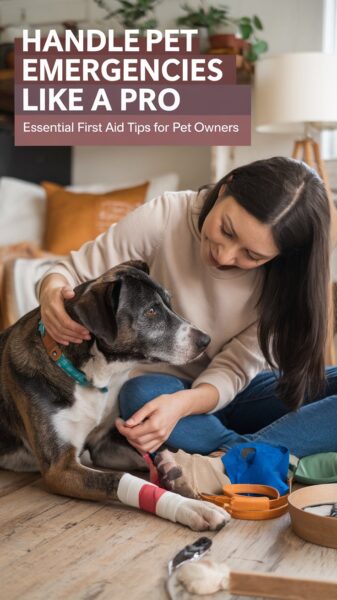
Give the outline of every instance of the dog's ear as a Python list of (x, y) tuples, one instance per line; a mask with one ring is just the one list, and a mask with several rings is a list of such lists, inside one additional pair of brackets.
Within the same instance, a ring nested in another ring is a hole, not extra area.
[(131, 260), (122, 263), (108, 270), (95, 280), (93, 281), (99, 282), (103, 282), (114, 281), (119, 278), (124, 276), (124, 275), (128, 274), (130, 268), (136, 269), (149, 274), (149, 269), (148, 265), (144, 261), (138, 260)]
[(138, 260), (131, 260), (121, 264), (123, 265), (120, 266), (127, 266), (135, 268), (144, 272), (147, 274), (151, 273), (150, 272), (149, 267), (144, 261)]
[(84, 283), (79, 285), (75, 290), (75, 291), (83, 289), (87, 292), (91, 287), (91, 286), (103, 283), (113, 282), (123, 277), (132, 271), (129, 269), (136, 269), (149, 275), (149, 269), (148, 265), (144, 261), (138, 260), (131, 260), (121, 263), (116, 266), (111, 268), (105, 272), (96, 279)]
[(102, 340), (107, 346), (111, 346), (117, 335), (117, 331), (116, 312), (117, 312), (122, 281), (121, 278), (108, 284), (104, 283), (91, 284), (88, 289), (83, 292), (77, 300), (76, 296), (71, 301), (71, 316), (75, 317), (83, 325), (96, 337)]

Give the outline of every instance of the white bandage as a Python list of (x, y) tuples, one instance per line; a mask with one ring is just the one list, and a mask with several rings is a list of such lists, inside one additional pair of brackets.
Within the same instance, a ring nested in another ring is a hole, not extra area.
[(177, 494), (167, 491), (158, 501), (156, 507), (156, 514), (161, 517), (168, 520), (175, 522), (177, 521), (176, 517), (177, 511), (180, 505), (189, 501), (187, 499)]
[(154, 500), (150, 511), (165, 519), (175, 522), (177, 521), (176, 514), (180, 505), (189, 501), (189, 500), (177, 494), (164, 490), (153, 484), (147, 482), (137, 477), (128, 474), (124, 474), (121, 479), (117, 491), (117, 496), (122, 503), (138, 508), (149, 510), (149, 507), (144, 507), (140, 501), (140, 495), (142, 488), (147, 488), (152, 487), (158, 491), (154, 496), (158, 496)]
[(117, 495), (119, 500), (123, 503), (134, 507), (139, 508), (139, 493), (141, 489), (146, 482), (140, 478), (134, 476), (126, 473), (122, 477), (119, 483), (117, 491)]

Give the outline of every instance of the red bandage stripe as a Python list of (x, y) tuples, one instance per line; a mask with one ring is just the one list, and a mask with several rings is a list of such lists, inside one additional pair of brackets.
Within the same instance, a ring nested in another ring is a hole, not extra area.
[(139, 493), (139, 508), (147, 512), (156, 514), (156, 505), (161, 496), (167, 491), (154, 485), (144, 484), (141, 489)]
[(142, 456), (148, 465), (150, 473), (150, 482), (154, 484), (159, 486), (159, 479), (158, 472), (148, 452)]

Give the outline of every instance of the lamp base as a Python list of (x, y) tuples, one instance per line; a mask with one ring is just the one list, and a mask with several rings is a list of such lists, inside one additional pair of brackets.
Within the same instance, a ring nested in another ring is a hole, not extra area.
[[(295, 140), (292, 158), (305, 161), (304, 162), (309, 166), (315, 169), (323, 180), (330, 200), (331, 200), (331, 191), (324, 163), (321, 157), (320, 148), (318, 143), (314, 139), (308, 136), (300, 140)], [(337, 228), (336, 230), (336, 243), (337, 241)], [(337, 214), (336, 210), (335, 208), (336, 216)]]
[[(321, 157), (320, 148), (318, 143), (309, 136), (303, 139), (295, 141), (292, 158), (299, 160), (303, 160), (307, 165), (315, 169), (323, 181), (325, 186), (329, 201), (330, 208), (331, 222), (330, 231), (332, 248), (335, 248), (337, 244), (337, 210), (334, 204), (326, 170), (324, 163)], [(327, 365), (335, 365), (337, 361), (336, 358), (336, 351), (334, 341), (334, 313), (333, 290), (333, 284), (329, 285), (329, 321), (327, 339), (327, 343), (325, 355), (325, 360)]]

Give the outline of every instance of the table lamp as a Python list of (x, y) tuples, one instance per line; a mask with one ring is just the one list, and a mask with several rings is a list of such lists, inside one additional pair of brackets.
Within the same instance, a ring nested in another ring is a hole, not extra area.
[[(255, 88), (255, 119), (257, 132), (278, 134), (285, 133), (300, 137), (295, 139), (292, 155), (293, 158), (302, 160), (315, 169), (324, 181), (330, 201), (331, 223), (331, 235), (333, 246), (337, 244), (337, 211), (333, 201), (326, 171), (321, 155), (319, 143), (312, 137), (322, 130), (337, 129), (337, 55), (318, 52), (301, 52), (297, 53), (288, 53), (262, 58), (256, 64), (254, 84)], [(336, 359), (334, 346), (331, 342), (333, 336), (332, 331), (333, 316), (330, 316), (330, 340), (326, 355), (327, 364), (336, 364)], [(331, 315), (333, 310), (333, 305), (331, 301)]]
[(329, 186), (318, 143), (313, 139), (313, 134), (323, 130), (337, 128), (337, 55), (316, 52), (287, 53), (260, 59), (256, 64), (255, 81), (255, 106), (256, 130), (261, 133), (292, 133), (303, 137), (295, 141), (292, 156), (303, 160), (309, 165), (315, 168), (325, 182), (328, 190)]

